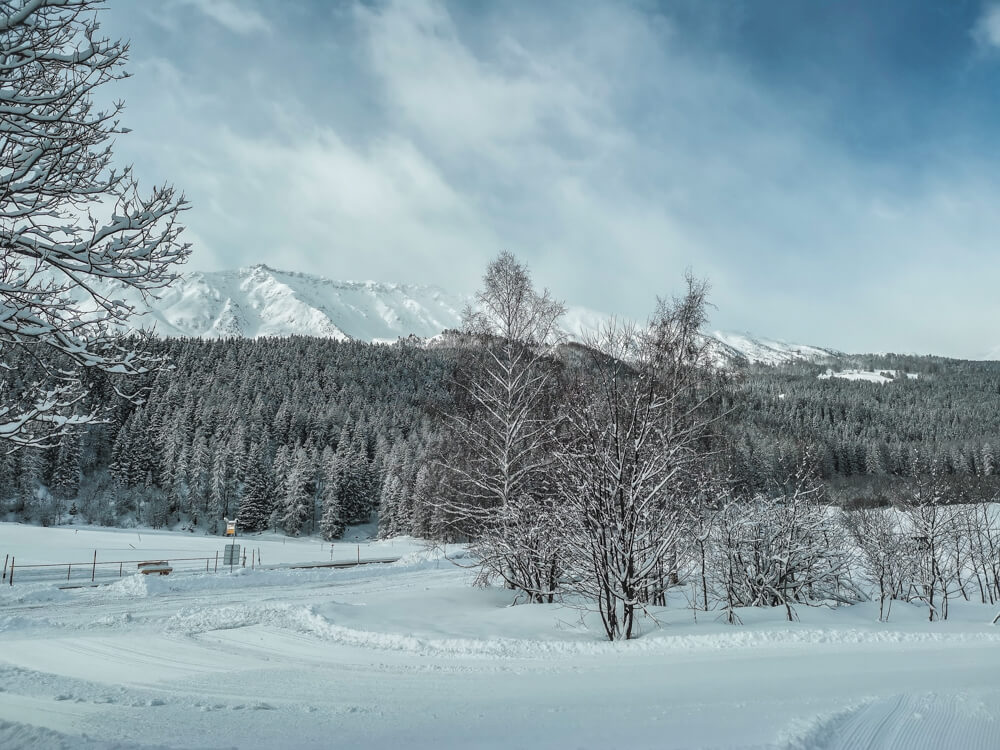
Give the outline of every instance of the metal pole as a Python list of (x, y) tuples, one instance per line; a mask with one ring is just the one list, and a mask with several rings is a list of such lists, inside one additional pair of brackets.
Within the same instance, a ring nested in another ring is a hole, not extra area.
[(119, 574), (121, 578), (123, 575), (123, 562), (124, 561), (120, 562), (120, 570)]
[(92, 570), (92, 581), (93, 583), (95, 579), (96, 569), (96, 562), (97, 552), (95, 549), (94, 554)]
[(3, 581), (6, 581), (7, 577), (7, 570), (9, 558), (9, 552), (5, 557), (5, 559), (3, 571)]
[(15, 559), (13, 556), (11, 559), (11, 563), (9, 581), (9, 585), (11, 586), (13, 585), (14, 571), (15, 563)]
[(209, 572), (209, 564), (210, 558), (206, 558), (206, 572)]
[(67, 579), (65, 580), (69, 581), (70, 580), (71, 570), (71, 565), (72, 564), (68, 565), (67, 575)]
[(216, 572), (217, 574), (218, 562), (218, 551), (216, 551), (215, 556), (215, 565), (214, 572)]
[(357, 549), (357, 559), (359, 565), (360, 563), (360, 547), (358, 544)]

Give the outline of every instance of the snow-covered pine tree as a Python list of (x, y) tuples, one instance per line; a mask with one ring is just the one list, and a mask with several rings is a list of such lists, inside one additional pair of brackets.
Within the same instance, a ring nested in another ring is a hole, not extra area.
[(38, 520), (37, 495), (43, 482), (44, 470), (44, 454), (39, 448), (27, 447), (18, 451), (19, 462), (17, 491), (14, 511), (20, 511), (25, 520)]
[(379, 516), (378, 534), (379, 538), (390, 538), (402, 534), (403, 522), (401, 515), (401, 508), (404, 497), (404, 487), (397, 473), (390, 473), (383, 482), (378, 512)]
[(232, 458), (226, 450), (227, 446), (224, 444), (216, 447), (213, 457), (209, 491), (209, 508), (208, 515), (210, 527), (213, 533), (218, 533), (219, 523), (223, 518), (228, 518), (230, 511), (230, 504), (233, 494), (233, 483), (231, 471)]
[(253, 442), (248, 455), (242, 496), (237, 517), (240, 529), (249, 532), (261, 531), (267, 528), (273, 505), (273, 487), (269, 468), (265, 462), (264, 446), (259, 442)]
[(371, 496), (371, 479), (367, 457), (360, 437), (357, 437), (345, 446), (346, 451), (341, 458), (341, 473), (340, 498), (345, 520), (349, 523), (364, 523), (368, 521), (373, 503)]
[(130, 435), (127, 424), (120, 428), (111, 450), (109, 470), (111, 477), (118, 486), (124, 487), (128, 486), (131, 473)]
[(184, 444), (175, 456), (168, 492), (168, 496), (172, 506), (177, 512), (193, 515), (191, 488), (189, 482), (190, 451), (189, 446)]
[(271, 469), (272, 477), (276, 487), (284, 487), (287, 477), (292, 465), (292, 452), (293, 448), (287, 444), (277, 443), (277, 447)]
[(53, 470), (51, 489), (54, 495), (60, 499), (67, 500), (75, 497), (79, 490), (81, 474), (80, 463), (80, 435), (76, 432), (68, 432), (61, 437), (59, 446)]
[(193, 517), (204, 516), (208, 510), (210, 485), (212, 465), (212, 457), (207, 435), (200, 428), (195, 434), (192, 446), (188, 473), (191, 496), (191, 505)]
[(431, 465), (427, 461), (417, 471), (412, 494), (410, 527), (404, 529), (402, 533), (409, 534), (420, 537), (428, 538), (432, 536), (432, 529), (431, 520), (434, 506), (432, 490), (433, 481)]
[(280, 522), (285, 532), (293, 536), (298, 536), (310, 517), (312, 501), (312, 470), (306, 450), (301, 447), (295, 450), (285, 482), (284, 495), (282, 499), (283, 510)]

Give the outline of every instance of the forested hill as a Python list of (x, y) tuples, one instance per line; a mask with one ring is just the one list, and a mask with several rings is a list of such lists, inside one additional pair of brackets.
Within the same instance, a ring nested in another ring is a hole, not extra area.
[(750, 368), (736, 384), (728, 423), (738, 475), (754, 486), (793, 469), (806, 446), (814, 446), (822, 476), (840, 486), (877, 488), (884, 480), (931, 472), (952, 476), (959, 485), (982, 487), (984, 478), (995, 478), (1000, 471), (1000, 362), (980, 362), (900, 355), (843, 356), (832, 375), (825, 366), (802, 364)]
[(404, 487), (412, 491), (426, 445), (434, 438), (433, 413), (447, 395), (449, 352), (401, 345), (385, 346), (320, 338), (293, 337), (214, 340), (176, 339), (154, 340), (154, 347), (174, 364), (148, 379), (144, 403), (139, 406), (118, 398), (107, 424), (93, 426), (50, 450), (25, 449), (0, 459), (0, 490), (14, 516), (48, 523), (69, 509), (96, 523), (179, 524), (217, 529), (221, 519), (239, 514), (245, 530), (274, 526), (295, 534), (323, 529), (335, 537), (346, 523), (365, 521), (376, 508), (387, 484), (394, 500)]
[[(246, 529), (274, 526), (294, 534), (320, 531), (329, 536), (379, 510), (382, 533), (436, 533), (432, 502), (441, 471), (428, 456), (442, 436), (441, 407), (448, 405), (457, 358), (449, 346), (379, 345), (315, 337), (214, 340), (156, 339), (152, 345), (174, 365), (147, 378), (145, 402), (136, 406), (105, 387), (95, 395), (113, 404), (107, 424), (95, 425), (48, 450), (26, 449), (0, 456), (0, 498), (6, 518), (46, 523), (65, 521), (70, 510), (91, 522), (187, 526), (213, 531), (224, 516), (240, 515)], [(886, 355), (875, 357), (843, 357), (832, 368), (846, 377), (826, 377), (828, 367), (805, 363), (751, 367), (733, 377), (724, 429), (732, 472), (747, 490), (757, 490), (793, 472), (807, 448), (813, 450), (823, 477), (844, 501), (906, 483), (904, 478), (933, 470), (978, 493), (992, 493), (1000, 471), (1000, 363)]]

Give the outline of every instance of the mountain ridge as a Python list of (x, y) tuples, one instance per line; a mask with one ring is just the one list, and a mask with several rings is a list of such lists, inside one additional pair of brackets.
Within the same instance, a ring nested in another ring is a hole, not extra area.
[[(113, 284), (103, 291), (108, 294), (120, 293), (143, 314), (134, 317), (134, 328), (144, 328), (166, 337), (218, 338), (304, 335), (338, 339), (389, 342), (412, 336), (430, 340), (446, 330), (460, 328), (462, 311), (471, 298), (451, 294), (438, 286), (374, 281), (342, 281), (297, 271), (283, 271), (261, 263), (242, 268), (217, 271), (198, 271), (184, 274), (178, 282), (162, 291), (158, 299), (147, 301)], [(757, 337), (751, 334), (717, 331), (706, 335), (713, 339), (713, 357), (721, 364), (740, 362), (772, 364), (794, 361), (821, 361), (842, 355), (835, 350)], [(568, 307), (565, 327), (569, 337), (580, 340), (609, 316), (584, 307)]]

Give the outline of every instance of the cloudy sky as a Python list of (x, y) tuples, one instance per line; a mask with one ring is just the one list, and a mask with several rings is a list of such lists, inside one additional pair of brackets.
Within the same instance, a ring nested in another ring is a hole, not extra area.
[(659, 296), (675, 292), (686, 266), (712, 281), (715, 327), (856, 351), (915, 351), (974, 357), (1000, 353), (1000, 4), (960, 0), (747, 1), (503, 2), (268, 0), (112, 0), (103, 20), (105, 32), (132, 39), (131, 78), (117, 86), (132, 133), (120, 139), (116, 151), (148, 183), (170, 181), (185, 191), (194, 206), (186, 217), (194, 270), (213, 270), (257, 263), (336, 278), (437, 283), (458, 294), (474, 291), (488, 259), (507, 248), (529, 264), (537, 281), (571, 304), (642, 318)]

